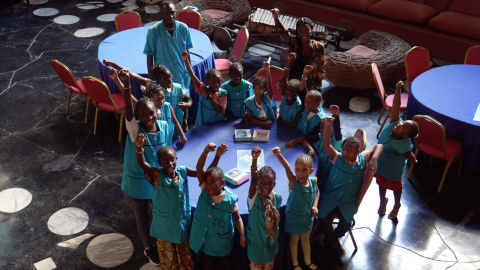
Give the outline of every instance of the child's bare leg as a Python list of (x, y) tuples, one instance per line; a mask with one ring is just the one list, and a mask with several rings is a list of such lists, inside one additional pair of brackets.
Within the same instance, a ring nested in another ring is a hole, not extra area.
[(389, 213), (388, 218), (390, 219), (394, 219), (397, 217), (400, 206), (401, 208), (400, 198), (401, 200), (402, 191), (402, 187), (401, 187), (394, 191), (393, 190), (395, 200), (395, 204), (391, 212)]
[(292, 262), (293, 267), (294, 266), (293, 270), (296, 270), (296, 268), (301, 268), (299, 267), (298, 258), (298, 243), (300, 235), (296, 234), (290, 234), (290, 250)]
[(378, 211), (378, 214), (382, 216), (385, 215), (386, 210), (386, 206), (388, 202), (388, 198), (386, 198), (386, 189), (380, 186), (379, 186), (380, 204)]
[(316, 265), (311, 262), (311, 255), (310, 240), (310, 236), (311, 230), (308, 231), (300, 235), (300, 239), (302, 247), (304, 257), (304, 261), (307, 266), (311, 269), (315, 269), (317, 268)]

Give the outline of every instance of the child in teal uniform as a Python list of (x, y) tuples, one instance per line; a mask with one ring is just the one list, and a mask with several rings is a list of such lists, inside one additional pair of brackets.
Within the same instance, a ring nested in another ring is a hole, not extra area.
[(181, 56), (184, 60), (197, 92), (200, 95), (195, 126), (199, 126), (207, 123), (211, 123), (223, 120), (225, 119), (225, 112), (228, 96), (228, 92), (224, 89), (220, 88), (221, 80), (221, 73), (215, 69), (209, 69), (206, 74), (206, 85), (202, 83), (194, 73), (189, 60), (188, 51), (184, 51)]
[(250, 181), (248, 205), (249, 208), (248, 225), (246, 229), (248, 240), (248, 257), (250, 261), (250, 269), (255, 270), (269, 270), (273, 269), (275, 262), (275, 258), (279, 250), (279, 245), (278, 240), (280, 216), (278, 209), (280, 208), (282, 200), (281, 195), (274, 192), (273, 189), (275, 187), (276, 173), (270, 166), (265, 166), (257, 171), (257, 161), (261, 151), (258, 146), (252, 149), (251, 181)]
[[(342, 257), (345, 255), (345, 251), (339, 243), (338, 238), (343, 237), (349, 229), (355, 213), (358, 192), (363, 182), (365, 170), (368, 162), (372, 174), (376, 169), (376, 163), (383, 150), (383, 145), (378, 144), (368, 150), (361, 152), (359, 139), (352, 136), (345, 139), (342, 144), (342, 149), (341, 153), (337, 152), (331, 144), (330, 134), (330, 130), (334, 120), (334, 117), (327, 117), (323, 136), (322, 140), (325, 151), (333, 165), (327, 182), (320, 198), (318, 213), (324, 233), (324, 244), (331, 247), (337, 256)], [(332, 221), (335, 214), (337, 214), (340, 221), (335, 231), (332, 228)]]
[(124, 163), (121, 189), (129, 198), (133, 206), (135, 213), (136, 224), (139, 235), (145, 248), (144, 253), (149, 259), (152, 264), (159, 265), (158, 253), (150, 237), (150, 221), (152, 217), (152, 203), (153, 191), (151, 186), (147, 181), (145, 177), (144, 172), (137, 162), (135, 150), (135, 139), (139, 136), (143, 136), (146, 142), (143, 151), (148, 162), (158, 165), (156, 155), (157, 150), (161, 147), (167, 144), (168, 132), (168, 124), (164, 121), (157, 120), (155, 104), (153, 100), (149, 98), (142, 98), (136, 104), (136, 109), (134, 113), (130, 84), (129, 74), (127, 70), (121, 70), (120, 76), (124, 90), (125, 112), (125, 122), (128, 133), (125, 146)]
[(288, 81), (286, 88), (284, 97), (282, 99), (280, 106), (280, 110), (279, 115), (277, 119), (278, 123), (291, 127), (296, 128), (303, 111), (301, 100), (298, 96), (298, 92), (300, 91), (300, 81), (296, 80), (297, 79), (293, 79)]
[(313, 219), (317, 216), (318, 212), (317, 206), (320, 195), (317, 185), (316, 177), (308, 177), (313, 171), (313, 159), (309, 156), (304, 154), (299, 156), (295, 162), (295, 176), (293, 173), (290, 166), (285, 158), (280, 154), (280, 148), (275, 147), (272, 151), (284, 167), (287, 175), (290, 193), (287, 201), (286, 210), (285, 232), (290, 233), (290, 251), (294, 270), (301, 269), (298, 260), (298, 242), (300, 238), (304, 257), (304, 261), (309, 269), (317, 269), (316, 265), (312, 263), (311, 258), (310, 239), (310, 235), (313, 224)]
[(203, 265), (203, 269), (234, 269), (231, 253), (235, 239), (233, 223), (234, 221), (240, 236), (240, 245), (245, 248), (247, 244), (243, 222), (238, 211), (237, 201), (238, 197), (229, 190), (225, 185), (224, 175), (222, 169), (216, 167), (221, 156), (228, 150), (228, 146), (224, 144), (219, 146), (214, 160), (206, 171), (203, 170), (208, 153), (214, 151), (217, 146), (213, 143), (209, 143), (205, 148), (198, 161), (197, 166), (197, 175), (202, 192), (198, 200), (197, 207), (195, 211), (190, 237), (190, 245), (193, 251), (197, 253), (200, 251), (204, 253)]
[(226, 115), (227, 120), (242, 118), (245, 116), (245, 105), (244, 103), (245, 99), (253, 95), (253, 84), (243, 78), (243, 67), (240, 62), (235, 62), (230, 65), (229, 70), (229, 74), (230, 80), (224, 83), (219, 88), (224, 89), (228, 92), (228, 98), (227, 102)]
[(385, 197), (387, 188), (394, 192), (395, 204), (388, 216), (389, 219), (396, 219), (398, 212), (401, 205), (400, 201), (402, 193), (402, 176), (407, 157), (411, 164), (416, 164), (417, 162), (414, 155), (411, 151), (413, 147), (410, 140), (418, 135), (418, 124), (412, 120), (403, 121), (400, 119), (401, 89), (403, 82), (399, 81), (396, 86), (395, 93), (391, 110), (391, 119), (390, 124), (383, 129), (379, 136), (378, 143), (383, 144), (385, 149), (378, 161), (378, 169), (375, 175), (377, 184), (379, 185), (380, 205), (377, 213), (382, 216), (385, 215), (388, 198)]
[(267, 62), (263, 62), (263, 67), (266, 71), (266, 79), (262, 77), (256, 77), (253, 82), (254, 95), (250, 97), (245, 100), (246, 112), (246, 116), (244, 119), (247, 124), (252, 123), (266, 128), (270, 128), (272, 124), (276, 120), (276, 116), (272, 106), (273, 95), (270, 71), (270, 64)]

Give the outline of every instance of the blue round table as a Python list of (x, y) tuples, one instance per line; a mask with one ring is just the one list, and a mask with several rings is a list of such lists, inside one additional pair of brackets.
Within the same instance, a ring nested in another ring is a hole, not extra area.
[[(98, 48), (98, 61), (101, 78), (109, 87), (114, 92), (120, 92), (113, 81), (109, 77), (108, 72), (110, 68), (103, 64), (103, 59), (108, 59), (113, 61), (124, 67), (129, 69), (142, 76), (148, 77), (148, 73), (146, 56), (143, 52), (149, 26), (144, 26), (127, 30), (116, 33), (102, 41)], [(210, 40), (207, 35), (195, 29), (189, 28), (193, 46), (193, 48), (189, 50), (192, 67), (196, 76), (204, 83), (206, 79), (205, 75), (208, 69), (215, 68), (214, 56)], [(198, 106), (198, 94), (192, 89), (189, 93), (193, 100), (193, 104), (189, 111), (189, 115), (196, 115)], [(132, 82), (132, 92), (135, 97), (140, 98), (142, 93), (138, 84)]]
[(476, 65), (465, 65), (461, 64), (444, 66), (432, 69), (418, 76), (412, 83), (411, 90), (409, 96), (407, 110), (407, 119), (412, 119), (413, 116), (418, 114), (431, 116), (440, 122), (445, 126), (448, 138), (460, 141), (463, 144), (464, 160), (470, 170), (480, 171), (480, 121), (474, 121), (473, 119), (480, 102), (480, 66)]

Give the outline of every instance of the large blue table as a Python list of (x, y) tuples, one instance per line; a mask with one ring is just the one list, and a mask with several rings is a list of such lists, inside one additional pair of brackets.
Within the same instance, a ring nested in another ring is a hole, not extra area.
[[(148, 73), (146, 56), (143, 52), (146, 40), (147, 32), (150, 27), (140, 27), (127, 30), (116, 33), (102, 41), (98, 48), (98, 61), (101, 78), (109, 87), (114, 92), (120, 92), (113, 81), (109, 77), (108, 72), (110, 68), (103, 64), (103, 59), (108, 59), (113, 61), (124, 67), (129, 69), (142, 76), (148, 77)], [(190, 28), (190, 33), (193, 44), (193, 48), (189, 50), (192, 67), (196, 76), (205, 83), (206, 77), (205, 77), (207, 69), (215, 68), (214, 56), (210, 40), (205, 34), (195, 29)], [(189, 111), (189, 116), (196, 116), (198, 105), (198, 94), (192, 89), (189, 93), (193, 100), (193, 104)], [(142, 95), (139, 84), (132, 82), (132, 94), (139, 99)]]
[(480, 171), (480, 122), (473, 120), (476, 110), (480, 103), (480, 66), (476, 65), (449, 65), (432, 69), (418, 76), (412, 83), (411, 90), (409, 96), (407, 110), (407, 118), (411, 120), (413, 116), (418, 114), (431, 116), (440, 122), (445, 126), (448, 138), (458, 140), (463, 144), (464, 160), (470, 170)]

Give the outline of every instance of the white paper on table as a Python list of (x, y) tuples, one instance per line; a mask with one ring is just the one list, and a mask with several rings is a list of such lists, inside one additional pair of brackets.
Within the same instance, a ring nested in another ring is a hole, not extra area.
[(475, 121), (480, 121), (480, 103), (477, 108), (476, 112), (473, 119)]

